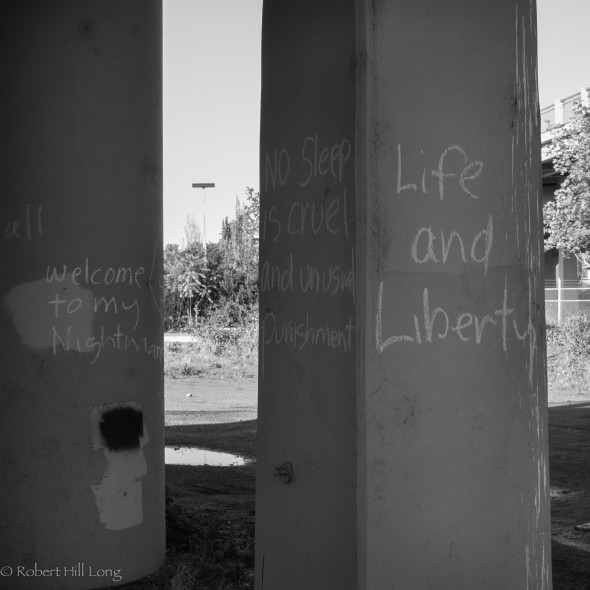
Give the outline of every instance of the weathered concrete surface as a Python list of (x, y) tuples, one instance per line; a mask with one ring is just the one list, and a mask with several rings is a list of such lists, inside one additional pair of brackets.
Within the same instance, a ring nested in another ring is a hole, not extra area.
[[(535, 4), (528, 0), (474, 0), (331, 3), (288, 3), (267, 1), (264, 9), (261, 156), (261, 345), (256, 588), (381, 590), (385, 588), (440, 589), (551, 588), (545, 350)], [(295, 477), (286, 485), (272, 476), (275, 466), (290, 460)]]
[[(355, 74), (354, 2), (305, 0), (301, 2), (265, 2), (263, 11), (261, 156), (260, 303), (261, 342), (259, 376), (259, 433), (257, 467), (257, 508), (256, 569), (257, 587), (292, 589), (313, 588), (347, 590), (355, 587), (356, 537), (355, 446), (356, 339), (354, 293), (355, 201), (354, 153)], [(275, 469), (288, 462), (294, 467), (291, 483), (275, 476)]]
[(363, 452), (359, 454), (359, 527), (364, 530), (359, 561), (362, 567), (360, 588), (406, 587), (411, 588), (549, 588), (551, 584), (544, 314), (539, 128), (536, 65), (536, 26), (534, 2), (507, 0), (499, 2), (456, 0), (439, 3), (401, 1), (372, 4), (366, 11), (367, 78), (364, 146), (366, 171), (364, 213), (366, 220), (361, 284), (367, 284), (361, 305), (364, 340), (361, 422)]
[(161, 3), (157, 0), (79, 0), (13, 0), (0, 6), (0, 69), (4, 86), (0, 98), (0, 183), (2, 187), (0, 309), (0, 464), (2, 472), (0, 507), (0, 556), (14, 574), (2, 577), (1, 588), (93, 588), (132, 580), (158, 568), (165, 556), (163, 440), (163, 334), (160, 307), (162, 197), (161, 174)]

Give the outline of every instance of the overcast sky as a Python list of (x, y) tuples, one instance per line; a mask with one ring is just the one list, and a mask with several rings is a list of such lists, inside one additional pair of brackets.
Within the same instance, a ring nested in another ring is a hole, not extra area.
[[(247, 186), (258, 190), (258, 162), (260, 107), (260, 47), (262, 0), (164, 0), (164, 243), (182, 243), (187, 213), (193, 214), (202, 227), (203, 190), (191, 188), (192, 183), (215, 182), (216, 188), (206, 190), (206, 236), (209, 241), (217, 241), (223, 216), (232, 216), (236, 196), (242, 197)], [(557, 99), (579, 92), (582, 86), (590, 85), (590, 43), (587, 29), (590, 21), (590, 0), (537, 0), (539, 53), (539, 90), (541, 108)]]

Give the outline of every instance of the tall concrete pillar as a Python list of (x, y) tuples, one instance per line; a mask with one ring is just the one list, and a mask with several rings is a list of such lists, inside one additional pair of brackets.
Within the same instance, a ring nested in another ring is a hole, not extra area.
[(302, 2), (264, 2), (263, 11), (261, 135), (260, 315), (259, 422), (257, 494), (256, 576), (258, 588), (312, 589), (354, 589), (356, 554), (356, 370), (355, 267), (355, 31), (353, 2), (306, 0)]
[(2, 474), (0, 512), (1, 588), (96, 588), (130, 581), (158, 569), (165, 555), (163, 444), (163, 332), (160, 309), (162, 194), (161, 167), (161, 2), (157, 0), (24, 0), (13, 0), (0, 6), (0, 68), (3, 90), (0, 94), (0, 156), (2, 271), (0, 282), (0, 464)]
[(539, 124), (536, 71), (535, 3), (528, 0), (453, 0), (442, 3), (420, 0), (280, 3), (268, 0), (264, 6), (261, 158), (261, 351), (257, 501), (257, 588), (381, 590), (385, 588), (438, 589), (551, 589)]

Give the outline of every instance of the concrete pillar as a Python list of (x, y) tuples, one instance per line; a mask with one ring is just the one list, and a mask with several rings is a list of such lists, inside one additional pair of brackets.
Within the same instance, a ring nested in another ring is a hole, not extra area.
[[(258, 588), (302, 589), (307, 588), (348, 590), (355, 587), (356, 555), (356, 512), (355, 469), (356, 435), (355, 396), (356, 389), (355, 248), (354, 196), (355, 192), (355, 86), (354, 67), (355, 47), (354, 2), (338, 0), (264, 3), (263, 12), (261, 136), (260, 316), (261, 332), (259, 380), (259, 435), (258, 446), (256, 570)], [(288, 474), (289, 464), (294, 469), (291, 481)]]
[(2, 475), (0, 509), (1, 588), (95, 588), (133, 580), (159, 568), (165, 555), (163, 438), (163, 332), (160, 309), (162, 194), (161, 167), (161, 6), (160, 0), (16, 0), (2, 3), (0, 10), (0, 68), (3, 90), (0, 94), (0, 183), (2, 187), (0, 309), (0, 463)]
[(364, 524), (361, 587), (375, 589), (394, 580), (406, 588), (550, 588), (550, 578), (544, 308), (540, 172), (540, 140), (536, 69), (535, 3), (511, 0), (498, 2), (455, 0), (443, 3), (399, 1), (380, 4), (367, 18), (368, 69), (366, 134), (366, 217), (369, 221), (364, 256), (366, 299), (361, 311), (365, 324), (365, 377), (362, 392), (364, 455), (359, 461), (360, 522)]
[(257, 520), (257, 588), (381, 590), (385, 588), (440, 589), (551, 588), (540, 172), (540, 137), (536, 71), (535, 5), (528, 0), (430, 2), (426, 1), (283, 3), (268, 1), (264, 6), (261, 156), (261, 359)]

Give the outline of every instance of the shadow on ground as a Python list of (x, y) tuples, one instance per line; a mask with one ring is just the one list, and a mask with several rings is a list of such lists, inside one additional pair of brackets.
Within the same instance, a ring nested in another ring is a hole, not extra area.
[(586, 402), (552, 407), (549, 410), (549, 438), (550, 460), (552, 546), (553, 590), (588, 590), (590, 586), (590, 532), (584, 532), (574, 529), (577, 524), (590, 522), (590, 404)]
[[(166, 466), (166, 480), (172, 503), (167, 512), (168, 549), (166, 564), (157, 574), (124, 587), (145, 590), (180, 588), (197, 588), (201, 590), (253, 590), (255, 463), (241, 467), (206, 467)], [(590, 522), (590, 402), (550, 407), (549, 417), (553, 590), (590, 590), (590, 532), (577, 531), (575, 525)], [(166, 443), (202, 447), (255, 457), (256, 435), (256, 420), (227, 424), (175, 425), (166, 427)], [(179, 580), (180, 573), (187, 579)]]

